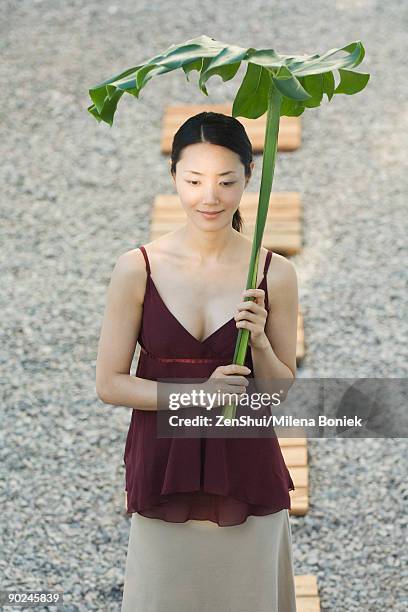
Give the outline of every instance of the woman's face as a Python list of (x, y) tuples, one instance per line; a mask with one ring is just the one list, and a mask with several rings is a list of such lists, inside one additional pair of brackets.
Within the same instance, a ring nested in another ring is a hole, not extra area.
[[(238, 154), (225, 147), (208, 143), (197, 143), (183, 148), (176, 166), (176, 173), (173, 179), (183, 207), (187, 215), (192, 222), (204, 230), (219, 229), (224, 226), (231, 225), (233, 216), (239, 205), (244, 190), (248, 180), (245, 176), (245, 169)], [(255, 163), (251, 162), (251, 171)]]

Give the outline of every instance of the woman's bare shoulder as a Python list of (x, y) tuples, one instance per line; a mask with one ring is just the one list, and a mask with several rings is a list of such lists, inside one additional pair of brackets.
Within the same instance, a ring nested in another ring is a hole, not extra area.
[(287, 271), (291, 268), (295, 269), (295, 267), (292, 261), (288, 258), (272, 250), (272, 254), (271, 265), (274, 264), (276, 270), (281, 272), (286, 270)]
[(135, 248), (122, 253), (118, 257), (115, 266), (119, 274), (126, 276), (133, 276), (134, 278), (141, 277), (145, 276), (146, 269), (146, 265), (144, 257), (142, 252), (139, 248)]
[(291, 280), (296, 274), (296, 270), (295, 266), (291, 260), (284, 256), (278, 253), (273, 252), (267, 276), (273, 281), (280, 283)]
[(112, 274), (111, 283), (120, 291), (125, 291), (133, 294), (136, 300), (141, 303), (143, 302), (146, 282), (146, 263), (142, 252), (139, 248), (135, 248), (122, 253), (117, 258)]
[[(145, 242), (144, 245), (148, 255), (149, 261), (154, 258), (160, 261), (160, 260), (165, 259), (167, 255), (172, 254), (177, 254), (180, 246), (180, 240), (174, 237), (175, 231), (170, 234), (166, 234), (156, 239), (149, 242)], [(143, 256), (139, 249), (138, 250), (142, 256), (142, 260), (144, 261)]]
[(280, 254), (273, 252), (270, 265), (267, 274), (268, 296), (272, 302), (277, 296), (287, 293), (293, 293), (297, 291), (297, 275), (295, 266), (291, 260)]

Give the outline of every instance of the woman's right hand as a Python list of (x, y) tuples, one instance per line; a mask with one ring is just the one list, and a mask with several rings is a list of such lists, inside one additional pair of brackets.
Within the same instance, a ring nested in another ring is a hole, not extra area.
[[(246, 392), (246, 388), (250, 382), (244, 377), (251, 372), (250, 368), (242, 365), (234, 364), (229, 364), (224, 366), (218, 366), (212, 373), (208, 380), (203, 383), (202, 387), (206, 393), (212, 394), (217, 393), (236, 394), (238, 397)], [(215, 406), (223, 406), (231, 403), (226, 396), (224, 403), (221, 398), (221, 403), (216, 403)]]

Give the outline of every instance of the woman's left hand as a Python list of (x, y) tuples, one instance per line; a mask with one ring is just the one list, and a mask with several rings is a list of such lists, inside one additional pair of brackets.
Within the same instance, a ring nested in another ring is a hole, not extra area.
[(248, 297), (254, 297), (256, 301), (248, 300), (240, 303), (234, 317), (237, 328), (244, 328), (250, 331), (248, 344), (253, 348), (264, 348), (269, 344), (269, 340), (265, 332), (265, 325), (268, 313), (265, 307), (265, 291), (257, 288), (255, 289), (248, 289), (243, 292), (243, 298)]

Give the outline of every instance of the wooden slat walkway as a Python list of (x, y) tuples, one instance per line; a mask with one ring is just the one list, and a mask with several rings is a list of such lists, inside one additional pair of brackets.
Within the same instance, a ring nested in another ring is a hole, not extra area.
[(308, 487), (309, 473), (307, 447), (307, 438), (283, 437), (277, 438), (280, 445), (283, 456), (295, 486), (295, 491), (290, 491), (291, 501), (291, 507), (290, 514), (301, 516), (306, 514), (309, 509), (309, 500)]
[(315, 575), (295, 575), (295, 582), (296, 604), (297, 612), (320, 612), (320, 601), (318, 591), (317, 579)]
[(297, 339), (296, 356), (297, 364), (300, 365), (303, 360), (305, 356), (305, 347), (304, 324), (304, 319), (303, 314), (299, 306), (298, 312), (297, 329)]
[[(296, 192), (282, 192), (271, 194), (267, 218), (265, 226), (262, 244), (267, 248), (286, 256), (294, 255), (300, 252), (302, 247), (302, 211), (300, 195)], [(174, 231), (185, 223), (186, 214), (180, 202), (178, 194), (160, 194), (155, 197), (152, 207), (150, 233), (152, 241), (166, 233)], [(244, 221), (242, 234), (252, 239), (255, 226), (259, 195), (257, 192), (243, 192), (239, 207)]]
[[(211, 111), (231, 115), (232, 106), (229, 102), (224, 104), (203, 104), (175, 105), (166, 107), (162, 125), (161, 150), (164, 153), (170, 153), (174, 135), (177, 130), (189, 117), (205, 111), (209, 112)], [(278, 150), (283, 151), (292, 151), (298, 149), (301, 143), (301, 117), (290, 117), (282, 116), (280, 122), (278, 141)], [(266, 112), (262, 116), (256, 119), (249, 119), (242, 117), (236, 117), (243, 125), (251, 142), (254, 153), (259, 153), (263, 151), (266, 125)]]

